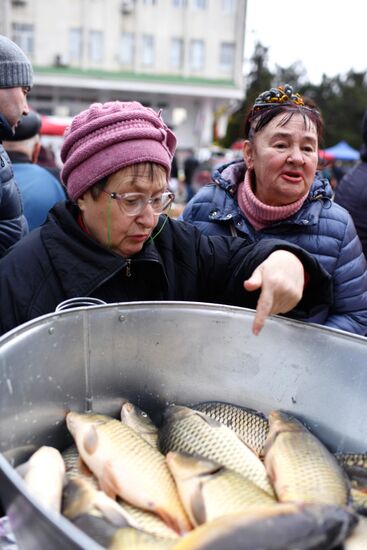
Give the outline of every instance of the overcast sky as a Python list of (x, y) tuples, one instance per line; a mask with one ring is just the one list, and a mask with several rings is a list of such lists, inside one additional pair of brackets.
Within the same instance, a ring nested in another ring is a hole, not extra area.
[(330, 76), (347, 73), (351, 69), (358, 71), (367, 71), (367, 0), (309, 0), (305, 2), (287, 2), (283, 0), (248, 0), (247, 10), (245, 50), (245, 72), (249, 67), (248, 60), (252, 57), (255, 41), (260, 41), (262, 45), (269, 48), (269, 66), (272, 71), (277, 63), (282, 67), (288, 67), (294, 62), (301, 60), (312, 83), (319, 84), (324, 73)]

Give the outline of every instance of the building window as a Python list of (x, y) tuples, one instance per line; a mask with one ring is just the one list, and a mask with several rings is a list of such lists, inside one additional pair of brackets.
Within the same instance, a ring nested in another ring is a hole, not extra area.
[(101, 31), (89, 31), (89, 57), (90, 61), (95, 62), (99, 62), (103, 60), (104, 55), (103, 32)]
[(150, 35), (143, 35), (142, 40), (142, 64), (145, 66), (153, 66), (154, 62), (154, 36)]
[(178, 69), (182, 68), (183, 54), (183, 40), (178, 38), (172, 38), (171, 40), (170, 57), (170, 67), (173, 69)]
[(69, 57), (71, 62), (76, 61), (80, 62), (82, 57), (82, 30), (79, 28), (74, 28), (69, 30)]
[(134, 56), (134, 35), (131, 33), (124, 33), (121, 35), (120, 42), (119, 57), (121, 64), (128, 65), (132, 65)]
[(190, 46), (190, 68), (195, 71), (203, 70), (204, 66), (204, 44), (203, 40), (192, 40)]
[(26, 55), (32, 56), (34, 52), (34, 25), (29, 24), (12, 23), (12, 40), (23, 50)]
[(221, 71), (227, 73), (227, 74), (232, 72), (233, 68), (234, 57), (235, 47), (233, 43), (221, 43), (220, 46), (219, 67)]
[(171, 0), (172, 6), (175, 7), (182, 8), (187, 6), (187, 0)]
[(201, 10), (205, 10), (206, 8), (207, 0), (194, 0), (193, 5), (194, 9)]
[(231, 14), (235, 13), (236, 9), (236, 1), (238, 0), (222, 0), (222, 11), (226, 13)]

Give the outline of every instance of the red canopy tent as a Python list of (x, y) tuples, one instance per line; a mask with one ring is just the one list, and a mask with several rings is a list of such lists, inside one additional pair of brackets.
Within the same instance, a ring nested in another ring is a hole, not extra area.
[(232, 143), (230, 149), (236, 151), (241, 151), (243, 149), (244, 139), (239, 139)]
[(56, 136), (63, 136), (66, 128), (70, 123), (72, 119), (71, 117), (64, 118), (52, 116), (41, 115), (42, 122), (41, 127), (41, 135)]
[(335, 156), (330, 153), (329, 153), (324, 150), (319, 150), (318, 153), (320, 159), (326, 162), (332, 161), (335, 160)]

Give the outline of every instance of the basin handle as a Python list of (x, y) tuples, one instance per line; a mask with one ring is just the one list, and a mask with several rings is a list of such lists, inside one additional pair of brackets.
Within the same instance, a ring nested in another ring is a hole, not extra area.
[(86, 307), (96, 305), (106, 305), (106, 302), (100, 299), (91, 297), (78, 297), (74, 298), (68, 299), (58, 304), (54, 312), (59, 312), (68, 309), (82, 307)]

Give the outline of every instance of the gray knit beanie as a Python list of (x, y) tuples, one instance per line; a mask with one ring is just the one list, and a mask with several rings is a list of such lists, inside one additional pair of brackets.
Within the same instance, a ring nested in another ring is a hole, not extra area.
[(31, 87), (33, 83), (33, 72), (31, 64), (21, 49), (13, 41), (2, 35), (0, 35), (0, 88)]

